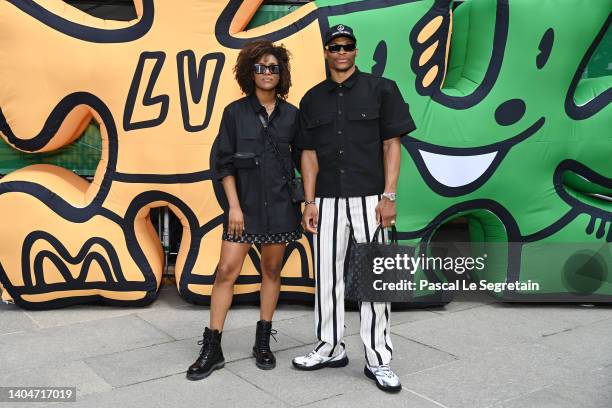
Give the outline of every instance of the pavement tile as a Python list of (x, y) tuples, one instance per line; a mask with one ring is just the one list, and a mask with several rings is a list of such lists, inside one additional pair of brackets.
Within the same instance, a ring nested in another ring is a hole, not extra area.
[(461, 359), (451, 363), (424, 370), (402, 377), (403, 387), (435, 400), (448, 407), (457, 408), (463, 407), (470, 408), (485, 407), (532, 392), (552, 383), (570, 380), (580, 375), (576, 370), (563, 366), (563, 360), (567, 357), (563, 353), (539, 344), (522, 344), (497, 349), (493, 351), (482, 350), (482, 354), (478, 357)]
[[(411, 341), (399, 336), (392, 335), (391, 339), (393, 347), (393, 355), (391, 365), (394, 372), (402, 379), (404, 376), (434, 367), (451, 363), (457, 360), (457, 358), (449, 354), (415, 342)], [(351, 363), (361, 367), (362, 371), (365, 364), (365, 358), (362, 338), (358, 335), (353, 335), (345, 339), (348, 354), (351, 359)]]
[[(201, 337), (171, 342), (94, 357), (86, 359), (87, 364), (99, 375), (112, 385), (118, 387), (185, 372), (197, 357), (201, 346), (196, 343)], [(253, 366), (255, 360), (251, 358), (254, 338), (254, 328), (242, 328), (224, 332), (222, 342), (223, 351), (226, 362), (247, 359)], [(302, 345), (301, 343), (280, 333), (276, 337), (280, 341), (276, 342), (271, 338), (271, 348), (274, 352)]]
[(26, 312), (14, 305), (6, 304), (0, 302), (0, 336), (7, 334), (37, 329), (38, 327), (36, 323), (26, 314)]
[(609, 408), (612, 404), (612, 366), (608, 366), (604, 368), (600, 368), (569, 381), (554, 384), (516, 398), (504, 401), (490, 407), (494, 408)]
[(296, 356), (305, 354), (313, 349), (310, 345), (276, 353), (277, 368), (263, 373), (250, 361), (243, 360), (227, 364), (226, 368), (247, 381), (277, 398), (292, 406), (302, 405), (338, 395), (342, 393), (352, 393), (369, 386), (368, 380), (363, 374), (363, 365), (357, 361), (350, 363), (347, 367), (325, 369), (314, 371), (301, 371), (291, 367), (291, 360)]
[(0, 384), (4, 387), (20, 386), (41, 387), (77, 387), (77, 396), (100, 392), (110, 391), (112, 389), (111, 385), (98, 376), (84, 361), (68, 361), (58, 363), (54, 365), (45, 365), (35, 368), (9, 372), (0, 371)]
[[(359, 334), (345, 337), (350, 364), (342, 368), (331, 368), (308, 372), (295, 369), (291, 366), (291, 360), (296, 356), (305, 354), (312, 350), (312, 345), (308, 346), (295, 348), (277, 353), (277, 368), (260, 376), (257, 368), (249, 361), (239, 361), (226, 365), (226, 367), (259, 388), (294, 406), (298, 406), (318, 402), (335, 405), (335, 398), (339, 398), (339, 405), (350, 396), (363, 390), (367, 390), (373, 394), (382, 396), (382, 392), (377, 389), (372, 381), (366, 378), (363, 373), (365, 362), (363, 347)], [(421, 370), (454, 361), (453, 357), (449, 355), (401, 338), (394, 339), (394, 358), (392, 364), (393, 369), (400, 375)], [(357, 406), (361, 403), (359, 399), (353, 399), (353, 406)]]
[(93, 356), (142, 347), (173, 340), (167, 335), (136, 316), (122, 316), (113, 318), (86, 322), (0, 336), (0, 366), (6, 372), (57, 364), (61, 362), (79, 360)]
[(570, 367), (574, 367), (579, 370), (594, 369), (612, 365), (612, 319), (608, 319), (564, 331), (543, 337), (537, 341), (539, 343), (565, 353), (567, 357), (565, 360), (565, 364)]
[(612, 311), (608, 309), (601, 310), (596, 318), (588, 315), (590, 309), (582, 310), (579, 306), (565, 307), (521, 305), (492, 304), (481, 307), (477, 307), (443, 315), (434, 319), (427, 319), (400, 325), (394, 327), (394, 332), (405, 337), (448, 352), (461, 357), (478, 357), (483, 351), (515, 344), (533, 342), (544, 336), (573, 328), (586, 323), (600, 319), (605, 319)]
[(271, 406), (281, 408), (287, 405), (235, 375), (230, 370), (219, 370), (206, 379), (199, 381), (188, 381), (182, 373), (115, 389), (110, 392), (101, 393), (77, 398), (77, 402), (69, 404), (70, 408), (85, 407), (83, 408), (112, 407), (130, 408), (135, 407), (157, 408), (180, 407), (246, 407), (251, 408), (264, 407), (268, 408)]
[[(141, 318), (178, 340), (195, 337), (201, 335), (203, 329), (209, 322), (209, 308), (204, 306), (195, 306), (187, 308), (166, 308), (150, 313), (149, 312), (137, 313)], [(248, 327), (255, 328), (256, 324), (260, 317), (258, 307), (247, 305), (238, 305), (232, 307), (229, 311), (224, 328), (225, 331), (239, 328)], [(287, 319), (305, 315), (311, 313), (311, 308), (300, 305), (279, 305), (274, 315), (273, 322), (276, 322)]]
[(440, 405), (419, 396), (407, 390), (403, 390), (396, 394), (391, 394), (385, 393), (376, 389), (365, 389), (360, 391), (342, 393), (333, 397), (327, 398), (302, 406), (309, 408), (354, 408), (358, 406), (363, 407), (407, 408), (405, 407), (416, 408), (440, 408)]
[(179, 297), (178, 292), (174, 286), (162, 286), (158, 293), (158, 297), (152, 304), (145, 307), (122, 307), (95, 305), (77, 305), (59, 309), (32, 311), (27, 311), (31, 318), (41, 327), (51, 327), (77, 323), (135, 314), (153, 313), (162, 310), (173, 310), (191, 306)]

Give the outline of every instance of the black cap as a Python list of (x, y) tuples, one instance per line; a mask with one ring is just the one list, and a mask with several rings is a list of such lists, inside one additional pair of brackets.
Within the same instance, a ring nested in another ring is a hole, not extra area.
[(337, 24), (339, 25), (332, 26), (326, 33), (324, 37), (324, 45), (327, 45), (332, 39), (340, 37), (344, 37), (349, 38), (356, 42), (356, 37), (354, 36), (352, 28), (348, 26), (341, 24)]

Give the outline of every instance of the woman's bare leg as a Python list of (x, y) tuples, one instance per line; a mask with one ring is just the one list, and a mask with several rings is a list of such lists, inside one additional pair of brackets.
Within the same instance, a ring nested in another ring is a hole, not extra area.
[(237, 243), (225, 241), (222, 242), (220, 259), (217, 268), (216, 276), (211, 295), (210, 320), (210, 329), (222, 332), (227, 313), (231, 305), (233, 297), (233, 285), (240, 273), (246, 256), (252, 244), (244, 243)]
[(260, 320), (272, 321), (273, 315), (276, 308), (280, 290), (280, 277), (282, 266), (282, 262), (285, 250), (286, 243), (280, 244), (266, 244), (262, 245), (261, 267), (262, 281), (260, 293)]

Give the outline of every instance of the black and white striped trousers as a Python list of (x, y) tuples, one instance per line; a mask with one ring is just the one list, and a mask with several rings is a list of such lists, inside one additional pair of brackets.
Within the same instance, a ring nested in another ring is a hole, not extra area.
[[(318, 226), (318, 234), (314, 234), (314, 262), (316, 283), (315, 310), (316, 331), (319, 342), (315, 350), (319, 355), (332, 356), (341, 352), (345, 346), (343, 341), (344, 327), (344, 273), (348, 265), (347, 248), (351, 239), (350, 234), (351, 225), (357, 242), (369, 242), (378, 225), (376, 220), (375, 209), (381, 198), (380, 194), (371, 196), (343, 198), (315, 198), (319, 213)], [(364, 344), (366, 359), (369, 365), (376, 366), (389, 363), (392, 355), (392, 344), (390, 336), (390, 303), (370, 302), (360, 302), (360, 335)], [(387, 232), (383, 229), (383, 234), (378, 234), (378, 241), (386, 239)]]

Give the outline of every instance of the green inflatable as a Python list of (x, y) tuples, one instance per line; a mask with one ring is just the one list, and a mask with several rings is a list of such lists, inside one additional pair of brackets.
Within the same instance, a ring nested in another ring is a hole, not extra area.
[[(321, 79), (323, 71), (318, 34), (339, 23), (351, 26), (359, 39), (357, 64), (361, 70), (396, 80), (419, 128), (401, 140), (404, 146), (398, 193), (398, 228), (401, 241), (417, 245), (419, 256), (435, 255), (429, 246), (440, 226), (458, 217), (468, 218), (472, 253), (485, 267), (461, 267), (474, 281), (491, 284), (484, 289), (504, 301), (612, 302), (612, 74), (588, 79), (582, 74), (610, 27), (612, 0), (468, 0), (456, 6), (449, 0), (317, 0), (274, 24), (262, 37), (288, 44), (294, 52), (295, 85)], [(109, 44), (95, 49), (106, 50), (118, 44), (137, 47), (112, 63), (120, 64), (110, 87), (96, 79), (100, 71), (88, 65), (75, 76), (75, 84), (47, 88), (38, 104), (16, 106), (23, 87), (33, 91), (32, 82), (13, 80), (31, 71), (6, 67), (0, 96), (13, 101), (0, 107), (0, 133), (13, 145), (27, 152), (53, 150), (73, 140), (87, 123), (78, 114), (59, 132), (72, 107), (90, 108), (98, 114), (108, 141), (93, 187), (57, 166), (30, 167), (6, 177), (0, 183), (0, 201), (14, 213), (3, 212), (12, 235), (3, 237), (0, 283), (20, 306), (36, 308), (56, 307), (97, 300), (110, 304), (144, 305), (154, 300), (159, 286), (163, 259), (158, 238), (148, 223), (149, 208), (168, 204), (184, 223), (183, 251), (175, 271), (181, 296), (192, 302), (206, 303), (217, 257), (211, 233), (220, 225), (220, 199), (215, 199), (210, 163), (182, 160), (198, 146), (208, 156), (220, 115), (210, 116), (230, 101), (228, 70), (242, 44), (255, 38), (233, 19), (244, 23), (252, 16), (259, 2), (193, 0), (173, 9), (163, 0), (142, 0), (140, 20), (125, 28), (87, 18), (57, 1), (11, 0), (0, 3), (9, 23), (1, 32), (19, 32), (27, 22), (47, 34), (46, 41), (70, 41), (71, 47)], [(416, 303), (444, 303), (453, 299), (445, 266), (427, 264), (411, 278), (419, 284), (411, 300)], [(306, 242), (293, 248), (302, 271), (287, 270), (283, 299), (311, 299), (313, 280)], [(24, 46), (21, 61), (6, 53), (3, 63), (10, 67), (16, 61), (35, 71), (45, 66)], [(207, 101), (204, 121), (196, 127), (190, 120), (190, 104)], [(257, 294), (258, 275), (243, 275), (244, 299)], [(158, 35), (156, 28), (180, 21), (186, 36)], [(43, 122), (39, 135), (22, 135), (14, 129)], [(49, 84), (71, 78), (55, 72), (37, 76)], [(57, 268), (52, 284), (45, 282), (44, 261)], [(145, 147), (158, 147), (165, 154), (156, 156), (133, 141), (146, 139)], [(91, 282), (86, 279), (93, 261), (101, 266)], [(26, 37), (12, 34), (24, 44), (41, 44)], [(212, 80), (203, 81), (207, 61), (216, 63), (207, 72)], [(176, 16), (184, 14), (197, 24), (186, 25)], [(31, 251), (33, 243), (40, 241), (48, 245)], [(611, 51), (605, 50), (598, 55), (610, 59)], [(7, 46), (17, 44), (6, 33)], [(32, 118), (19, 122), (25, 111)], [(290, 36), (303, 30), (305, 36)], [(134, 137), (146, 131), (147, 138)]]
[[(486, 257), (486, 268), (469, 272), (472, 279), (493, 283), (518, 282), (517, 288), (491, 291), (498, 298), (510, 301), (548, 301), (611, 302), (612, 294), (612, 75), (582, 80), (583, 70), (611, 24), (612, 0), (569, 0), (561, 2), (522, 0), (468, 0), (452, 11), (450, 1), (379, 1), (380, 9), (351, 12), (364, 2), (347, 4), (345, 13), (328, 17), (330, 25), (342, 23), (352, 26), (359, 38), (358, 67), (396, 80), (419, 128), (403, 141), (404, 150), (399, 187), (398, 228), (403, 241), (426, 245), (441, 225), (460, 216), (467, 217), (474, 255)], [(447, 302), (451, 296), (438, 285), (430, 285), (415, 293), (415, 302)], [(442, 270), (427, 267), (416, 272), (414, 280), (439, 283), (447, 281)], [(316, 1), (321, 5), (337, 5), (337, 1)], [(527, 287), (533, 281), (539, 288)]]

